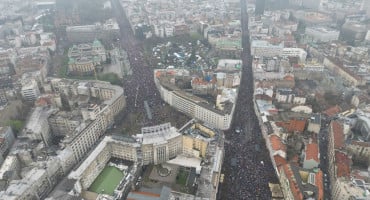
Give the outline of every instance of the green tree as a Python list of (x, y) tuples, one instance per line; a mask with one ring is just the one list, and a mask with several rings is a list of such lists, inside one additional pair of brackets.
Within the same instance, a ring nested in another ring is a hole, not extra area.
[(9, 127), (10, 125), (13, 130), (15, 134), (21, 133), (19, 132), (23, 129), (24, 125), (24, 121), (20, 120), (9, 120), (7, 123), (7, 124)]

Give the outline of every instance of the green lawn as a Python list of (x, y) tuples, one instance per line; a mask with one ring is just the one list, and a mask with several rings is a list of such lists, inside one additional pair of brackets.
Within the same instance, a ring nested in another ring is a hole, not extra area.
[(95, 180), (90, 187), (89, 190), (96, 193), (103, 194), (113, 195), (114, 190), (124, 176), (123, 172), (122, 172), (118, 169), (112, 166), (108, 166), (103, 169), (103, 170)]
[(182, 169), (180, 169), (178, 173), (176, 178), (176, 182), (177, 184), (185, 186), (187, 181), (188, 173), (188, 172)]

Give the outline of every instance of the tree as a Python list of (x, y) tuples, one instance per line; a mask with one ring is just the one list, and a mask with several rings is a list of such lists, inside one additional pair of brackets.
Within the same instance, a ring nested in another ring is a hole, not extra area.
[(15, 134), (16, 134), (20, 133), (24, 126), (24, 121), (20, 120), (9, 120), (7, 123), (8, 126), (12, 126), (11, 127), (13, 130)]

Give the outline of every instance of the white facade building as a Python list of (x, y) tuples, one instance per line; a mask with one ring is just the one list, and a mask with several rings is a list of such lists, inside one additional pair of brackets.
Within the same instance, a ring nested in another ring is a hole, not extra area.
[(284, 48), (283, 43), (282, 43), (278, 45), (274, 45), (268, 42), (269, 41), (259, 40), (253, 40), (251, 43), (251, 54), (252, 56), (263, 57), (270, 57), (281, 56), (282, 51)]
[(307, 52), (303, 49), (299, 48), (284, 48), (281, 53), (281, 56), (285, 58), (292, 57), (297, 57), (299, 58), (301, 62), (305, 62), (307, 56)]
[(326, 27), (307, 27), (305, 30), (305, 41), (308, 42), (329, 42), (333, 41), (338, 40), (340, 32), (340, 31)]
[(28, 79), (22, 83), (21, 93), (23, 98), (27, 101), (33, 101), (37, 99), (40, 95), (40, 91), (37, 83), (36, 80), (32, 79)]

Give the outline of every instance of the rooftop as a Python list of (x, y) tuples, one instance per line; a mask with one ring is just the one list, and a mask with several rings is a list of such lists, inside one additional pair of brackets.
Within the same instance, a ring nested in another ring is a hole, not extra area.
[(170, 125), (172, 124), (168, 123), (161, 124), (161, 125), (146, 127), (142, 128), (141, 133), (142, 134), (137, 134), (135, 137), (140, 140), (141, 140), (142, 144), (154, 144), (167, 143), (167, 140), (177, 137), (182, 135), (177, 131), (178, 130), (174, 127)]
[(286, 145), (282, 143), (281, 138), (278, 136), (274, 134), (270, 134), (272, 135), (269, 135), (269, 139), (271, 144), (271, 146), (274, 151), (278, 151), (280, 150), (285, 152), (286, 150)]
[(311, 143), (306, 145), (305, 154), (305, 160), (313, 160), (317, 162), (320, 162), (319, 157), (319, 147), (317, 143)]
[(350, 170), (352, 160), (344, 153), (339, 151), (335, 151), (335, 163), (337, 168), (336, 171), (337, 172), (336, 176), (339, 177), (345, 177), (349, 178), (350, 177), (351, 169)]
[(345, 138), (343, 130), (343, 126), (340, 122), (336, 121), (332, 121), (330, 125), (331, 126), (331, 130), (333, 134), (334, 144), (334, 148), (336, 149), (340, 149), (344, 147), (344, 142)]
[(301, 168), (292, 164), (286, 164), (281, 167), (284, 172), (285, 175), (289, 181), (290, 188), (292, 192), (295, 199), (307, 199), (311, 198), (316, 199), (323, 199), (323, 192), (322, 181), (321, 181), (317, 179), (322, 179), (322, 174), (321, 170), (318, 171), (308, 170)]

